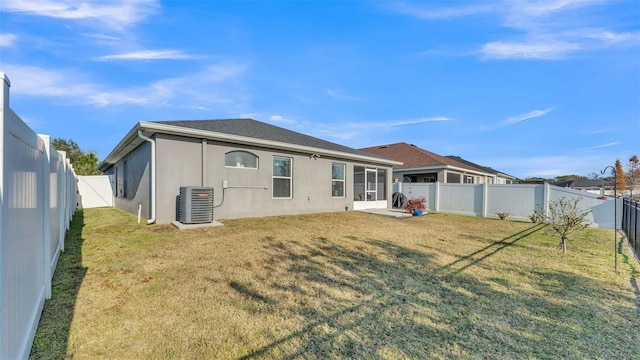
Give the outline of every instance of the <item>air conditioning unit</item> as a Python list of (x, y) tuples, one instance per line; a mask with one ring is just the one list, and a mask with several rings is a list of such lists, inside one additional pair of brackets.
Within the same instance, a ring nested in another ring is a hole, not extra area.
[(180, 193), (178, 203), (178, 221), (184, 224), (196, 224), (209, 223), (213, 222), (214, 196), (214, 188), (187, 186), (185, 187), (180, 187)]

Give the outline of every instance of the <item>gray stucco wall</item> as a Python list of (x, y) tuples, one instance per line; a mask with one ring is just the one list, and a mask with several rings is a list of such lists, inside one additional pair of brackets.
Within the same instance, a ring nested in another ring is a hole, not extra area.
[(150, 216), (150, 163), (151, 146), (148, 142), (144, 142), (122, 159), (108, 169), (105, 173), (113, 176), (112, 184), (114, 192), (114, 206), (137, 215), (138, 208), (138, 204), (142, 204), (142, 210), (141, 215), (148, 219)]
[[(353, 165), (372, 166), (373, 165), (323, 157), (314, 160), (308, 153), (298, 153), (209, 141), (205, 143), (197, 139), (161, 134), (156, 134), (156, 156), (157, 202), (156, 219), (158, 223), (167, 223), (176, 219), (176, 202), (180, 186), (205, 186), (214, 188), (215, 205), (221, 205), (214, 210), (214, 219), (219, 219), (336, 211), (344, 211), (346, 205), (353, 210)], [(291, 199), (274, 199), (272, 195), (272, 162), (274, 156), (292, 157), (293, 182)], [(225, 153), (234, 150), (244, 150), (259, 156), (258, 169), (225, 167)], [(346, 164), (345, 196), (341, 198), (331, 197), (331, 167), (334, 162)], [(391, 186), (387, 185), (387, 199), (389, 208), (391, 205)], [(391, 182), (391, 167), (376, 166), (387, 169), (387, 184)], [(222, 185), (225, 179), (230, 187), (224, 190)]]

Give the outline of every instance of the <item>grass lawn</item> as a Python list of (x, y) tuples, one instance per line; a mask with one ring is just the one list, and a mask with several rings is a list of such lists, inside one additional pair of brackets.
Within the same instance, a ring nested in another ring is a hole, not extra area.
[(39, 359), (82, 358), (212, 358), (233, 359), (274, 358), (359, 358), (380, 359), (437, 358), (502, 359), (524, 358), (631, 359), (640, 355), (640, 291), (635, 279), (640, 277), (640, 267), (624, 245), (619, 248), (618, 274), (613, 273), (613, 230), (585, 229), (569, 237), (567, 255), (558, 250), (559, 238), (546, 236), (541, 227), (528, 223), (439, 214), (400, 220), (356, 212), (227, 220), (224, 227), (179, 231), (168, 225), (138, 225), (134, 216), (115, 209), (88, 209), (76, 213), (54, 279), (53, 298), (46, 303), (30, 357)]

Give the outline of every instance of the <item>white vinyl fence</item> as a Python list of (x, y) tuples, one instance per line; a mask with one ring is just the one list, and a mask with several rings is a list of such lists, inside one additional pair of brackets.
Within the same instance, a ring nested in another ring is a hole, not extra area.
[(0, 233), (0, 359), (21, 359), (28, 358), (45, 300), (51, 296), (51, 281), (60, 252), (64, 249), (64, 238), (76, 206), (76, 179), (74, 171), (64, 153), (53, 150), (48, 136), (35, 134), (9, 107), (9, 80), (4, 73), (0, 72), (2, 99), (0, 106), (0, 215), (1, 224)]
[[(427, 199), (427, 206), (430, 211), (451, 213), (492, 218), (498, 218), (496, 212), (506, 212), (510, 214), (509, 219), (524, 221), (529, 221), (529, 216), (538, 208), (546, 209), (550, 201), (555, 201), (561, 198), (580, 198), (579, 207), (584, 210), (591, 209), (591, 213), (587, 218), (593, 227), (614, 228), (614, 198), (599, 199), (597, 195), (581, 191), (554, 186), (547, 184), (466, 184), (434, 183), (400, 183), (394, 185), (393, 193), (400, 192), (408, 199), (423, 196)], [(621, 201), (618, 201), (618, 214), (621, 214)], [(619, 215), (617, 221), (619, 228), (621, 223), (621, 218)]]
[(78, 176), (78, 206), (83, 209), (103, 207), (113, 207), (113, 190), (109, 175), (93, 175), (91, 176)]

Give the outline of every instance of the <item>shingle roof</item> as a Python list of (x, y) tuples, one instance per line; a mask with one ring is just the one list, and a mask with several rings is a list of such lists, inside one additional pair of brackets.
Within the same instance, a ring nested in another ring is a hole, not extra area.
[[(279, 142), (312, 147), (322, 149), (372, 157), (370, 153), (365, 152), (293, 131), (252, 119), (222, 119), (218, 120), (195, 120), (173, 121), (152, 121), (155, 123), (226, 134)], [(383, 158), (383, 156), (373, 156)]]
[(486, 172), (486, 171), (466, 164), (447, 157), (436, 154), (420, 148), (412, 144), (402, 142), (392, 144), (382, 145), (359, 149), (365, 152), (393, 160), (405, 162), (404, 164), (393, 166), (397, 169), (429, 167), (440, 166), (452, 166), (468, 170)]
[(222, 119), (220, 120), (190, 120), (168, 121), (142, 121), (137, 123), (106, 157), (99, 166), (100, 171), (107, 169), (136, 148), (145, 140), (141, 137), (141, 133), (149, 137), (156, 133), (162, 133), (215, 140), (233, 143), (246, 144), (290, 151), (306, 151), (318, 152), (318, 155), (327, 155), (339, 158), (350, 159), (375, 164), (384, 164), (391, 167), (396, 161), (376, 155), (272, 125), (251, 119)]
[(576, 189), (589, 188), (609, 187), (613, 185), (611, 182), (604, 180), (571, 180), (561, 183), (555, 184), (556, 186)]
[(507, 174), (494, 169), (490, 167), (479, 165), (477, 164), (462, 158), (458, 156), (450, 155), (446, 156), (446, 157), (475, 167), (483, 170), (486, 172), (496, 175), (502, 175), (511, 177), (516, 180), (516, 177)]

